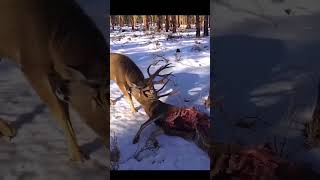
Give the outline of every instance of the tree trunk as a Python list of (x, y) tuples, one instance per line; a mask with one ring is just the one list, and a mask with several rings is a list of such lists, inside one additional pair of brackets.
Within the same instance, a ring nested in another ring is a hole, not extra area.
[(158, 17), (157, 28), (157, 29), (159, 33), (162, 29), (161, 15), (160, 17), (160, 15), (156, 16)]
[(198, 14), (196, 17), (196, 37), (200, 37), (200, 18)]
[(146, 28), (147, 20), (146, 16), (141, 17), (143, 18), (143, 29), (145, 32)]
[(188, 16), (189, 18), (188, 14), (186, 17), (185, 15), (185, 25), (189, 24), (188, 23)]
[(200, 16), (200, 31), (203, 31), (203, 23), (204, 25), (203, 20), (204, 20), (203, 16)]
[(129, 24), (128, 20), (128, 16), (122, 16), (123, 18), (124, 26), (127, 26)]
[(131, 17), (131, 21), (132, 31), (136, 30), (135, 29), (135, 16), (133, 14)]
[(169, 29), (169, 17), (170, 16), (166, 15), (166, 22), (165, 27), (167, 33)]
[(178, 23), (178, 27), (180, 27), (180, 16), (178, 15), (177, 17), (178, 21), (177, 19)]
[(150, 19), (148, 15), (146, 17), (146, 29), (149, 30), (149, 19)]
[(110, 16), (110, 17), (111, 22), (112, 30), (114, 30), (115, 20), (115, 16)]
[(209, 17), (207, 14), (204, 19), (204, 36), (208, 36), (209, 35), (208, 26)]
[(171, 17), (172, 21), (172, 28), (173, 26), (172, 32), (175, 33), (176, 33), (176, 18), (173, 14)]
[(185, 20), (185, 16), (182, 16), (182, 25), (183, 25), (187, 24), (185, 23), (186, 21)]
[(189, 15), (187, 17), (187, 25), (186, 29), (191, 29), (191, 19)]
[(123, 27), (124, 25), (124, 17), (123, 16), (119, 16), (120, 27)]

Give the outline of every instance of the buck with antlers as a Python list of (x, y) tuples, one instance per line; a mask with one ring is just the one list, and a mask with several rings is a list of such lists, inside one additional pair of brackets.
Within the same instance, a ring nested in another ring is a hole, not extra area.
[[(208, 136), (209, 122), (209, 118), (207, 115), (199, 113), (195, 109), (181, 108), (163, 102), (157, 99), (152, 99), (148, 98), (142, 93), (136, 89), (132, 89), (132, 94), (142, 106), (149, 117), (149, 119), (141, 125), (138, 131), (133, 139), (133, 144), (136, 144), (139, 140), (141, 132), (148, 126), (153, 123), (160, 127), (167, 135), (177, 136), (194, 141), (199, 147), (206, 151), (210, 148), (210, 140)], [(161, 95), (157, 96), (160, 97), (177, 94), (177, 91), (172, 91), (166, 94)], [(195, 116), (189, 114), (189, 112), (198, 114)], [(183, 117), (188, 119), (186, 121), (181, 118)], [(164, 86), (158, 90), (159, 92)]]
[[(157, 99), (163, 96), (158, 96), (158, 91), (154, 87), (155, 84), (165, 84), (163, 87), (166, 85), (165, 80), (173, 73), (163, 74), (165, 75), (158, 74), (163, 70), (171, 67), (169, 63), (163, 66), (158, 69), (152, 74), (150, 72), (150, 68), (152, 65), (156, 65), (159, 61), (152, 64), (147, 68), (147, 72), (149, 76), (148, 78), (145, 78), (143, 74), (136, 64), (127, 56), (121, 54), (115, 53), (110, 53), (110, 80), (114, 80), (124, 95), (126, 96), (131, 108), (131, 112), (137, 112), (133, 104), (132, 99), (132, 90), (135, 89), (139, 91), (142, 95), (148, 99)], [(154, 80), (158, 76), (163, 78), (157, 81)], [(161, 90), (164, 88), (159, 89)]]
[[(167, 96), (177, 94), (176, 90), (168, 93), (160, 95), (160, 91), (165, 87), (170, 80), (169, 76), (173, 74), (171, 73), (161, 75), (160, 72), (168, 68), (172, 67), (169, 63), (159, 68), (153, 73), (149, 72), (151, 67), (156, 65), (161, 61), (156, 61), (148, 66), (147, 71), (149, 77), (145, 79), (142, 73), (136, 65), (127, 57), (123, 55), (117, 54), (111, 54), (110, 78), (111, 77), (116, 80), (119, 87), (124, 87), (120, 88), (128, 98), (130, 103), (133, 108), (131, 94), (139, 102), (144, 109), (148, 116), (150, 117), (148, 121), (141, 125), (141, 127), (138, 132), (133, 141), (133, 143), (137, 143), (139, 139), (140, 134), (144, 128), (155, 121), (159, 124), (161, 118), (165, 118), (168, 111), (176, 108), (169, 104), (164, 103), (157, 99)], [(155, 84), (163, 84), (163, 86), (157, 90), (154, 87)], [(155, 81), (156, 76), (162, 77), (162, 79)]]
[[(153, 99), (149, 98), (142, 93), (143, 92), (136, 90), (138, 89), (132, 89), (132, 94), (142, 106), (149, 118), (146, 122), (141, 125), (133, 140), (134, 144), (138, 142), (139, 140), (140, 135), (143, 129), (147, 127), (149, 125), (154, 122), (159, 126), (163, 126), (164, 120), (168, 115), (169, 112), (178, 110), (178, 108), (172, 105), (163, 102), (157, 99), (161, 97), (178, 94), (177, 93), (177, 91), (172, 91), (168, 93), (161, 95), (157, 95), (158, 98), (154, 98)], [(163, 89), (169, 80), (167, 80), (164, 85), (158, 91), (157, 89), (157, 94)]]
[[(63, 129), (65, 134), (71, 159), (77, 161), (81, 161), (85, 159), (84, 154), (80, 150), (75, 133), (70, 120), (69, 109), (69, 105), (75, 109), (85, 121), (102, 139), (108, 154), (109, 140), (109, 120), (107, 100), (108, 96), (107, 91), (108, 87), (107, 83), (109, 62), (107, 56), (108, 49), (105, 38), (93, 22), (73, 0), (44, 0), (46, 1), (34, 0), (23, 1), (17, 0), (0, 0), (0, 56), (8, 59), (16, 63), (21, 69), (24, 75), (33, 88), (41, 98), (47, 105)], [(0, 132), (5, 131), (7, 135), (11, 135), (10, 127), (3, 123), (6, 127), (0, 126)]]

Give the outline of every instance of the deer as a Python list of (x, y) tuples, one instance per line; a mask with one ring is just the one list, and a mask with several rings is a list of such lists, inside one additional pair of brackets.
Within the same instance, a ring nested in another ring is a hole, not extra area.
[[(160, 95), (160, 91), (165, 87), (170, 80), (169, 78), (172, 74), (172, 72), (165, 74), (160, 74), (160, 72), (171, 67), (171, 62), (164, 65), (159, 68), (153, 73), (150, 72), (150, 67), (158, 64), (162, 60), (159, 60), (149, 65), (147, 69), (147, 72), (149, 76), (148, 78), (144, 78), (143, 74), (135, 64), (127, 56), (115, 53), (110, 54), (111, 59), (110, 70), (110, 79), (115, 79), (119, 87), (122, 86), (123, 92), (127, 94), (129, 101), (132, 102), (131, 95), (139, 102), (147, 114), (150, 118), (146, 122), (142, 124), (134, 139), (133, 140), (133, 144), (136, 144), (139, 140), (140, 135), (143, 129), (155, 121), (159, 126), (162, 121), (159, 119), (165, 118), (170, 109), (175, 109), (174, 105), (166, 104), (159, 100), (161, 98), (166, 96), (173, 95), (177, 93), (176, 91), (172, 91), (168, 93)], [(157, 89), (153, 86), (156, 84), (163, 84), (161, 88)], [(155, 82), (155, 78), (158, 76), (163, 78)], [(114, 70), (117, 69), (117, 71)]]
[[(140, 135), (145, 128), (151, 124), (154, 123), (159, 126), (163, 126), (164, 124), (165, 118), (168, 117), (168, 112), (178, 110), (178, 108), (170, 104), (165, 103), (161, 101), (158, 99), (152, 99), (148, 98), (141, 93), (141, 92), (134, 89), (132, 92), (133, 95), (141, 105), (149, 117), (149, 119), (141, 125), (139, 129), (133, 139), (132, 143), (134, 144), (138, 143), (139, 139), (140, 139)], [(168, 95), (173, 95), (177, 92), (173, 91), (172, 91), (166, 94), (160, 95), (159, 96), (159, 97), (170, 96)]]
[[(195, 133), (187, 133), (188, 129), (181, 130), (177, 129), (173, 129), (169, 126), (167, 122), (166, 122), (168, 117), (176, 116), (177, 117), (184, 113), (184, 108), (180, 108), (178, 107), (161, 101), (159, 98), (178, 94), (178, 91), (173, 90), (168, 93), (155, 96), (158, 98), (151, 99), (146, 96), (137, 89), (133, 89), (132, 94), (142, 106), (146, 113), (149, 117), (149, 119), (141, 125), (134, 137), (131, 143), (135, 144), (139, 142), (140, 136), (143, 130), (148, 126), (154, 122), (159, 128), (160, 126), (162, 131), (167, 135), (172, 136), (178, 136), (190, 140), (194, 141), (199, 147), (205, 151), (208, 151), (210, 146), (210, 140), (205, 132), (205, 127), (201, 127), (201, 124), (195, 124), (196, 128)], [(169, 78), (160, 89), (156, 90), (157, 95), (169, 81)]]
[[(148, 78), (145, 78), (144, 75), (137, 65), (127, 56), (122, 54), (116, 53), (110, 53), (110, 80), (115, 81), (119, 88), (127, 99), (129, 103), (132, 113), (137, 112), (137, 111), (133, 104), (132, 97), (132, 89), (135, 89), (140, 92), (148, 99), (155, 99), (159, 98), (154, 87), (155, 84), (163, 84), (165, 81), (172, 73), (162, 75), (158, 73), (163, 70), (172, 67), (170, 63), (166, 64), (167, 65), (161, 67), (153, 73), (150, 73), (150, 69), (152, 65), (156, 65), (156, 64), (161, 61), (157, 61), (149, 65), (147, 69), (147, 72), (149, 76)], [(155, 78), (158, 76), (163, 78), (161, 80), (155, 81)], [(111, 103), (114, 104), (114, 100), (111, 100)]]
[[(87, 125), (92, 128), (101, 139), (106, 148), (107, 155), (109, 152), (109, 105), (107, 102), (109, 86), (107, 82), (109, 74), (108, 68), (109, 64), (107, 52), (109, 48), (103, 35), (94, 22), (74, 0), (30, 0), (26, 1), (14, 0), (0, 0), (0, 37), (0, 58), (4, 58), (15, 63), (21, 70), (23, 74), (33, 89), (40, 98), (48, 107), (53, 117), (64, 131), (66, 141), (70, 158), (72, 161), (83, 162), (89, 158), (80, 149), (74, 129), (70, 120), (70, 107), (78, 112)], [(1, 123), (0, 130), (5, 135), (12, 136), (14, 132), (8, 123)]]

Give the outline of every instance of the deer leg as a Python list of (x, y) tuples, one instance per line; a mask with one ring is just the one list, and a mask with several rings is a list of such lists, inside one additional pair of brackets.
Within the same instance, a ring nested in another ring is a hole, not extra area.
[(130, 108), (131, 106), (131, 111), (133, 112), (137, 112), (136, 108), (134, 107), (131, 94), (129, 94), (127, 88), (126, 89), (125, 85), (119, 85), (119, 87), (120, 89), (127, 98), (127, 99), (129, 102)]
[(12, 128), (10, 126), (6, 121), (0, 118), (0, 136), (5, 136), (9, 140), (15, 136), (16, 135), (16, 131)]
[(40, 74), (38, 73), (33, 74), (32, 72), (24, 72), (25, 76), (31, 85), (43, 101), (47, 104), (50, 109), (52, 113), (58, 121), (60, 125), (64, 130), (65, 136), (66, 136), (69, 153), (71, 157), (71, 160), (78, 161), (83, 161), (87, 158), (81, 151), (77, 142), (76, 136), (70, 120), (68, 104), (58, 99), (50, 83), (49, 76), (47, 73)]
[(149, 118), (146, 122), (141, 125), (133, 140), (133, 144), (135, 144), (139, 141), (140, 135), (143, 129), (144, 129), (151, 124), (164, 116), (160, 115), (155, 118)]

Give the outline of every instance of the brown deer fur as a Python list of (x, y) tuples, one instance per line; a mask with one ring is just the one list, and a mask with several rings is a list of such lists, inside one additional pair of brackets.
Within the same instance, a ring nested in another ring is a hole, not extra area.
[[(64, 130), (71, 159), (78, 161), (85, 159), (78, 145), (77, 139), (70, 120), (68, 103), (58, 98), (55, 91), (60, 88), (54, 83), (60, 78), (60, 82), (67, 82), (64, 86), (68, 87), (70, 94), (70, 105), (75, 108), (86, 122), (103, 140), (106, 146), (109, 147), (109, 120), (107, 100), (107, 88), (108, 70), (109, 62), (107, 56), (108, 47), (103, 35), (93, 22), (73, 0), (29, 0), (25, 1), (17, 0), (0, 0), (0, 35), (0, 57), (7, 58), (18, 65), (33, 88), (41, 98), (48, 106), (55, 118)], [(99, 96), (104, 96), (106, 101), (98, 102), (95, 98)], [(53, 78), (58, 75), (59, 78)]]
[[(157, 71), (152, 74), (150, 73), (150, 69), (151, 65), (156, 65), (158, 62), (152, 64), (147, 68), (149, 77), (145, 78), (143, 74), (136, 64), (132, 61), (129, 57), (122, 54), (114, 53), (110, 53), (110, 80), (114, 80), (124, 95), (125, 95), (129, 102), (132, 112), (137, 112), (133, 104), (132, 99), (131, 93), (132, 89), (136, 89), (149, 99), (155, 99), (160, 98), (157, 96), (157, 92), (154, 87), (154, 84), (163, 84), (165, 79), (172, 73), (162, 75), (158, 75), (162, 70), (170, 67), (170, 64), (160, 67)], [(156, 75), (164, 78), (159, 81), (154, 81)]]

